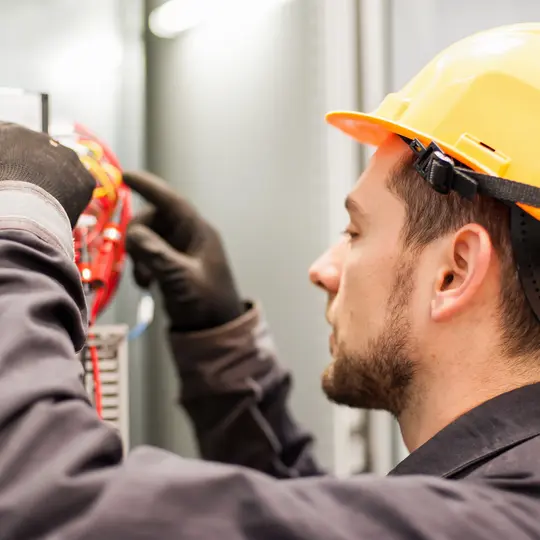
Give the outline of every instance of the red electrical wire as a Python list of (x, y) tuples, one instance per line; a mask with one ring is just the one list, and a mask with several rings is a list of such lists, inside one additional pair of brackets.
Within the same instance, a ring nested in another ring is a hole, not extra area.
[[(91, 360), (94, 391), (94, 405), (99, 417), (102, 418), (102, 395), (100, 371), (99, 358), (97, 347), (94, 343), (88, 346)], [(92, 306), (90, 316), (89, 327), (90, 331), (89, 336), (89, 340), (95, 340), (95, 335), (91, 333), (97, 314), (96, 304), (94, 300)]]
[[(131, 203), (130, 190), (121, 180), (121, 167), (119, 161), (109, 147), (84, 126), (76, 123), (72, 134), (79, 145), (73, 147), (79, 151), (87, 147), (90, 153), (80, 152), (81, 159), (94, 175), (98, 185), (91, 202), (85, 211), (81, 224), (74, 231), (74, 242), (77, 255), (77, 261), (83, 282), (93, 296), (90, 316), (89, 339), (95, 339), (91, 332), (95, 322), (114, 295), (118, 286), (125, 260), (124, 241), (125, 231), (131, 218)], [(102, 390), (98, 349), (94, 343), (88, 347), (92, 367), (94, 388), (94, 404), (100, 419), (103, 413)]]
[[(99, 359), (97, 348), (95, 345), (91, 345), (89, 348), (91, 360), (93, 377), (94, 393), (94, 404), (98, 415), (101, 419), (103, 418), (102, 401), (102, 393), (100, 372)], [(91, 336), (92, 339), (96, 336)]]

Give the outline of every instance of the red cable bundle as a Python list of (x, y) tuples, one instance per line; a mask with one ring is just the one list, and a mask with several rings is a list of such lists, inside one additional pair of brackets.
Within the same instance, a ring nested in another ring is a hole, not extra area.
[[(124, 237), (126, 229), (132, 215), (130, 189), (122, 182), (122, 172), (117, 158), (107, 146), (85, 127), (75, 124), (69, 133), (55, 136), (61, 143), (74, 149), (78, 154), (82, 162), (93, 175), (97, 184), (91, 202), (81, 216), (74, 230), (74, 244), (77, 264), (90, 301), (90, 329), (112, 299), (118, 287), (125, 261)], [(96, 346), (92, 344), (89, 348), (92, 365), (96, 411), (102, 417), (101, 383), (98, 352)]]

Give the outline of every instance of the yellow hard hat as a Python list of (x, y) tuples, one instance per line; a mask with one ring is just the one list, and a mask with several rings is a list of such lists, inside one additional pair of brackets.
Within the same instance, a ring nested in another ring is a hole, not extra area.
[[(338, 111), (329, 113), (326, 118), (328, 122), (362, 143), (378, 146), (391, 133), (413, 140), (419, 153), (430, 145), (482, 175), (475, 176), (478, 181), (491, 180), (491, 189), (485, 189), (487, 193), (503, 200), (509, 186), (512, 196), (505, 201), (516, 203), (533, 217), (540, 221), (540, 188), (540, 170), (540, 24), (528, 23), (501, 27), (478, 33), (455, 43), (440, 53), (398, 92), (389, 94), (372, 114)], [(495, 179), (505, 179), (513, 182), (503, 182), (503, 186), (496, 184)]]

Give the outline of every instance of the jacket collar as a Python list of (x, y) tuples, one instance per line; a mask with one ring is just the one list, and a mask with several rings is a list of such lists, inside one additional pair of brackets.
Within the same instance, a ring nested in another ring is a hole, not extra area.
[(470, 467), (528, 439), (540, 435), (540, 383), (535, 383), (500, 395), (478, 406), (460, 417), (439, 432), (396, 466), (388, 475), (424, 474), (452, 478), (458, 476)]

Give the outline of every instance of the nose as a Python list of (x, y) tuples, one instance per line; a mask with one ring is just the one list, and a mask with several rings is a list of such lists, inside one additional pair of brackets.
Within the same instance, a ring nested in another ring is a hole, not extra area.
[(336, 295), (339, 288), (340, 280), (341, 276), (344, 247), (344, 243), (340, 243), (333, 246), (317, 259), (312, 265), (309, 271), (309, 277), (312, 283), (327, 292)]

